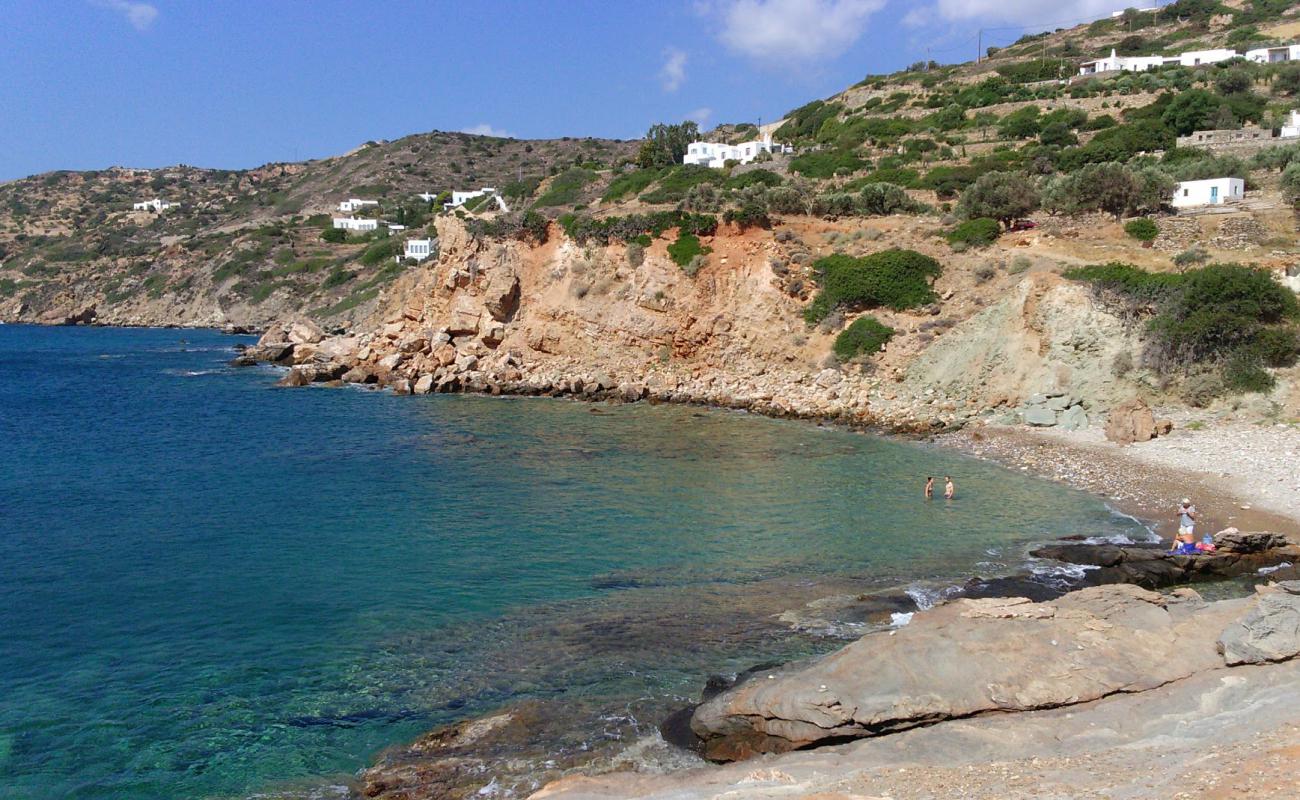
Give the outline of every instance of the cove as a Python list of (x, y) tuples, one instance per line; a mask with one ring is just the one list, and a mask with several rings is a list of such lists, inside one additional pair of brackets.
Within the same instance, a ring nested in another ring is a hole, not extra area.
[[(1069, 534), (1141, 534), (1141, 528), (1086, 494), (933, 448), (792, 422), (696, 408), (461, 396), (399, 397), (356, 389), (273, 390), (275, 371), (225, 367), (239, 338), (208, 331), (5, 327), (0, 328), (0, 796), (104, 798), (243, 797), (268, 791), (305, 796), (346, 780), (383, 749), (438, 725), (529, 699), (560, 699), (612, 720), (613, 739), (645, 729), (638, 713), (690, 697), (709, 673), (830, 649), (841, 642), (790, 631), (769, 612), (824, 590), (953, 580), (1019, 565), (1029, 544)], [(920, 498), (925, 475), (954, 476), (959, 496), (951, 503)]]

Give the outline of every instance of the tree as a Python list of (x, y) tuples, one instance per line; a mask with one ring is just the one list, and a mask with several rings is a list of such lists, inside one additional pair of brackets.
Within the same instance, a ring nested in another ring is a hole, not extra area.
[(1035, 181), (1023, 172), (989, 172), (979, 177), (962, 195), (958, 205), (958, 212), (968, 220), (984, 217), (995, 219), (1007, 226), (1040, 208), (1040, 198)]
[(1300, 161), (1293, 161), (1283, 172), (1281, 178), (1281, 186), (1284, 198), (1296, 211), (1300, 212)]
[(1274, 91), (1289, 96), (1300, 94), (1300, 64), (1288, 64), (1283, 66), (1278, 71), (1273, 86)]
[(1040, 130), (1040, 123), (1039, 119), (1040, 111), (1036, 106), (1029, 106), (1015, 111), (1003, 118), (999, 125), (999, 131), (1003, 137), (1021, 139), (1037, 136)]
[(1205, 129), (1222, 104), (1220, 99), (1208, 91), (1201, 89), (1192, 89), (1179, 94), (1171, 101), (1161, 117), (1162, 122), (1178, 135), (1186, 136), (1198, 129)]
[(1078, 140), (1076, 136), (1067, 124), (1063, 122), (1054, 122), (1045, 126), (1040, 133), (1039, 140), (1043, 145), (1064, 147), (1076, 144)]
[(681, 163), (689, 144), (699, 139), (699, 127), (695, 121), (686, 121), (675, 125), (659, 123), (650, 127), (638, 153), (637, 164), (642, 168), (664, 167)]
[(324, 231), (321, 236), (322, 241), (333, 243), (341, 243), (345, 242), (347, 238), (347, 234), (346, 230), (339, 228), (331, 228)]
[(1216, 87), (1220, 94), (1227, 95), (1249, 91), (1253, 85), (1253, 79), (1247, 71), (1237, 68), (1224, 70), (1215, 80)]
[(1231, 130), (1238, 129), (1240, 125), (1232, 111), (1227, 105), (1220, 107), (1212, 125), (1215, 130)]
[(972, 119), (973, 125), (980, 130), (982, 140), (987, 141), (988, 137), (988, 129), (996, 124), (998, 120), (998, 116), (991, 112), (986, 111), (976, 112)]

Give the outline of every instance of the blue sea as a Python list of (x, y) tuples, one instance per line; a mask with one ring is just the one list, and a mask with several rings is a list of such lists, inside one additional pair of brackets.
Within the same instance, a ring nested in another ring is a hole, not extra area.
[[(926, 446), (731, 412), (648, 405), (591, 405), (563, 400), (453, 396), (404, 397), (354, 388), (276, 389), (274, 369), (226, 367), (240, 338), (207, 331), (0, 326), (0, 798), (228, 798), (338, 795), (378, 753), (440, 725), (532, 700), (605, 725), (596, 736), (607, 750), (653, 733), (656, 713), (697, 695), (708, 674), (824, 651), (843, 643), (828, 635), (794, 631), (778, 614), (829, 593), (948, 581), (1020, 565), (1029, 542), (1075, 533), (1142, 533), (1089, 495)], [(921, 500), (926, 474), (954, 475), (960, 492), (954, 502)], [(532, 746), (573, 751), (594, 746), (586, 730)]]

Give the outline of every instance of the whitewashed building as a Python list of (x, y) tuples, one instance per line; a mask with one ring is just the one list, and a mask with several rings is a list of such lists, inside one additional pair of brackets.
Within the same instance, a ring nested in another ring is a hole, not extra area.
[(1109, 57), (1082, 62), (1079, 69), (1079, 75), (1088, 75), (1116, 71), (1130, 71), (1139, 72), (1170, 65), (1178, 65), (1192, 67), (1222, 62), (1243, 56), (1233, 49), (1217, 49), (1185, 52), (1175, 56), (1119, 56), (1113, 48)]
[(793, 151), (790, 146), (772, 142), (770, 134), (761, 139), (733, 145), (723, 143), (698, 141), (690, 144), (683, 159), (683, 164), (723, 168), (727, 161), (735, 161), (741, 164), (751, 163), (760, 153), (780, 153)]
[(1290, 112), (1287, 122), (1280, 129), (1280, 138), (1295, 138), (1300, 137), (1300, 111), (1294, 110)]
[(1241, 53), (1231, 49), (1213, 49), (1200, 51), (1192, 51), (1181, 53), (1176, 62), (1184, 66), (1191, 67), (1222, 62), (1241, 57)]
[(434, 193), (425, 192), (415, 195), (425, 202), (431, 202), (436, 199), (438, 195)]
[(1258, 63), (1273, 63), (1300, 60), (1300, 44), (1292, 44), (1273, 47), (1259, 48), (1246, 51), (1245, 58), (1250, 61)]
[(427, 259), (432, 256), (435, 250), (435, 239), (427, 238), (425, 239), (410, 239), (405, 242), (404, 251), (404, 257), (408, 259), (413, 259), (417, 261), (422, 261)]
[(133, 203), (133, 210), (138, 211), (152, 211), (160, 213), (168, 209), (179, 206), (179, 203), (172, 203), (156, 198), (146, 201)]
[(338, 211), (345, 213), (353, 213), (362, 209), (368, 206), (378, 206), (379, 202), (375, 200), (367, 200), (354, 198), (339, 202)]
[(1187, 208), (1222, 204), (1230, 200), (1241, 200), (1244, 196), (1244, 178), (1221, 178), (1179, 182), (1171, 203), (1174, 208)]
[(341, 218), (336, 217), (332, 219), (334, 229), (341, 229), (351, 231), (358, 231), (363, 232), (376, 230), (378, 226), (378, 220), (351, 217)]
[(1112, 49), (1111, 55), (1106, 58), (1083, 62), (1079, 70), (1079, 75), (1087, 75), (1115, 71), (1145, 71), (1163, 66), (1168, 63), (1177, 63), (1177, 59), (1169, 59), (1159, 56), (1128, 56), (1124, 57), (1118, 56), (1116, 50)]
[(492, 187), (485, 187), (478, 190), (461, 191), (453, 190), (450, 202), (446, 203), (444, 207), (448, 209), (455, 208), (463, 205), (470, 200), (479, 197), (489, 194), (496, 194), (496, 189)]

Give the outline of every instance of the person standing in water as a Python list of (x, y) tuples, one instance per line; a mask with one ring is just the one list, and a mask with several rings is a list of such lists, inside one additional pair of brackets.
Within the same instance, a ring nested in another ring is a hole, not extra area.
[(924, 489), (924, 495), (926, 499), (932, 499), (934, 490), (934, 479), (931, 475), (927, 477)]
[(945, 490), (944, 494), (945, 498), (950, 500), (954, 498), (955, 494), (955, 486), (950, 476), (945, 476)]

